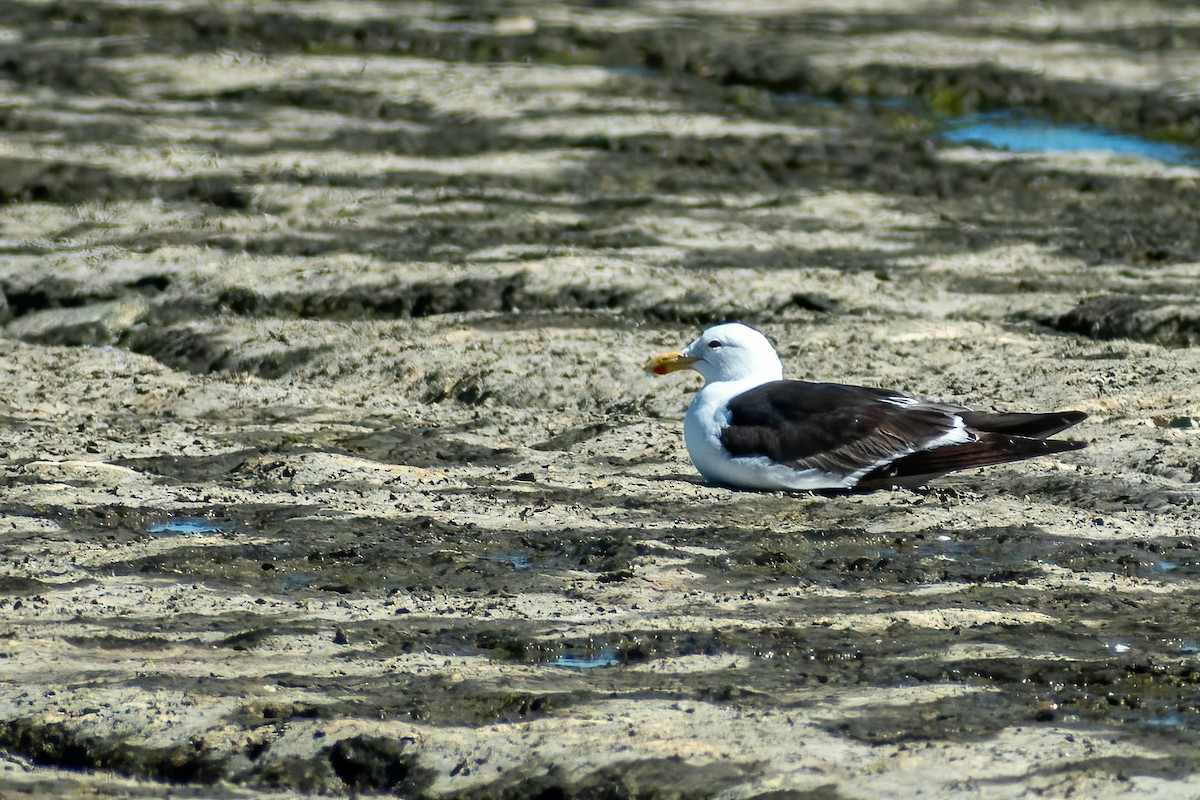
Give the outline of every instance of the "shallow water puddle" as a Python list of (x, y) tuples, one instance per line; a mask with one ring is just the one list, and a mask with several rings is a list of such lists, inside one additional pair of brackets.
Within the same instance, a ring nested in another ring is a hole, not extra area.
[(583, 657), (568, 655), (560, 656), (549, 663), (553, 666), (576, 670), (588, 670), (618, 665), (620, 661), (616, 650), (612, 648), (604, 648), (593, 656)]
[(489, 560), (510, 565), (517, 571), (525, 571), (531, 569), (534, 565), (532, 559), (522, 554), (503, 552), (489, 555)]
[(1178, 713), (1169, 713), (1162, 716), (1142, 720), (1142, 724), (1148, 727), (1157, 728), (1180, 728), (1184, 726), (1185, 722), (1182, 715)]
[(152, 534), (169, 534), (184, 535), (207, 534), (220, 532), (221, 528), (210, 520), (199, 518), (181, 518), (169, 520), (167, 522), (151, 525), (146, 530)]
[(1200, 164), (1200, 154), (1194, 148), (1172, 143), (1151, 141), (1145, 138), (1091, 126), (1060, 123), (1026, 116), (1009, 111), (998, 111), (963, 116), (952, 123), (949, 129), (942, 134), (950, 142), (977, 144), (1019, 152), (1076, 152), (1093, 151), (1144, 157), (1170, 164)]
[(1173, 645), (1180, 655), (1200, 655), (1200, 640), (1188, 640), (1164, 640), (1167, 645)]

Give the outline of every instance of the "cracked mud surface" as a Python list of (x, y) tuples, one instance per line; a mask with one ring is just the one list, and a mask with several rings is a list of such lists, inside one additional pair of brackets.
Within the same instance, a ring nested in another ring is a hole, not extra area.
[[(0, 470), (0, 794), (207, 797), (381, 794), (431, 798), (608, 797), (837, 798), (1194, 796), (1200, 789), (1200, 407), (1195, 299), (1200, 285), (1200, 168), (1098, 154), (1022, 155), (948, 143), (938, 137), (945, 115), (1004, 108), (1186, 143), (1199, 131), (1200, 14), (1188, 3), (802, 3), (745, 12), (721, 3), (430, 5), (318, 2), (252, 7), (180, 2), (0, 2)], [(778, 345), (790, 376), (878, 385), (986, 408), (1086, 410), (1084, 452), (949, 477), (926, 489), (830, 497), (725, 491), (700, 482), (681, 447), (682, 414), (696, 380), (651, 380), (644, 359), (727, 317), (758, 324)]]

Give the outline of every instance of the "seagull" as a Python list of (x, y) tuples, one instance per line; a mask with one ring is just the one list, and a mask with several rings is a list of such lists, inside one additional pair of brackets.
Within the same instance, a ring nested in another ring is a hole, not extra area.
[(842, 384), (784, 380), (782, 363), (770, 341), (761, 332), (739, 323), (725, 323), (710, 328), (683, 350), (652, 356), (646, 368), (657, 376), (688, 368), (699, 372), (705, 381), (686, 412), (683, 437), (693, 464), (708, 482), (735, 488), (761, 490), (869, 490), (891, 486), (914, 487), (951, 472), (1081, 449), (1086, 442), (1048, 438), (1082, 421), (1088, 415), (1077, 411), (1042, 413), (995, 413), (970, 410), (961, 406), (923, 401), (896, 391)]

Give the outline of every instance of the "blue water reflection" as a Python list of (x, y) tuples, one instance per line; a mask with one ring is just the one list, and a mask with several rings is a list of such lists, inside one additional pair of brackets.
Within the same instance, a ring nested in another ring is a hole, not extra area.
[(950, 142), (978, 144), (1020, 152), (1063, 152), (1098, 151), (1146, 157), (1170, 164), (1200, 164), (1200, 155), (1195, 148), (1173, 143), (1151, 141), (1141, 137), (1090, 126), (1059, 123), (1025, 116), (1009, 111), (966, 115), (955, 120), (943, 135)]

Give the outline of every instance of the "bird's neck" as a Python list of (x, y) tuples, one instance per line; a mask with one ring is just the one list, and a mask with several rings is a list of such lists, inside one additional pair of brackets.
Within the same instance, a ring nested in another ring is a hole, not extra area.
[(710, 378), (705, 381), (704, 388), (720, 384), (726, 384), (742, 386), (749, 388), (766, 383), (783, 379), (782, 366), (772, 369), (759, 369), (739, 374)]

